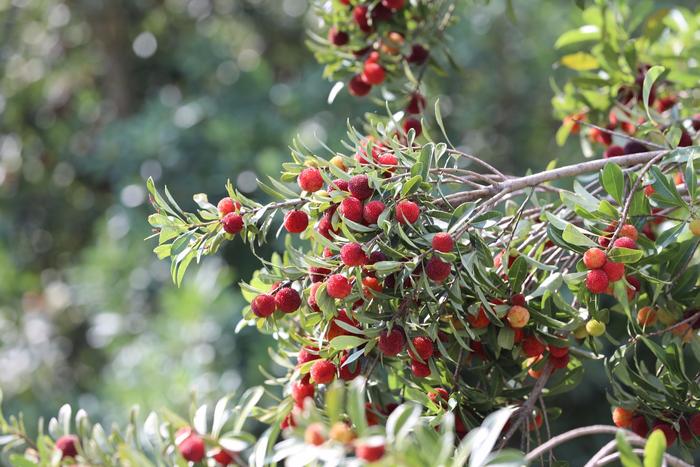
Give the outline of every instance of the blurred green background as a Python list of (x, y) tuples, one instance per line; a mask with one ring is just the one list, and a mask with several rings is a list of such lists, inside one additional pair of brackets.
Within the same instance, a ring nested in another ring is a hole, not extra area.
[[(192, 391), (203, 401), (263, 382), (257, 366), (271, 367), (266, 348), (272, 343), (254, 330), (233, 331), (244, 304), (235, 284), (256, 269), (255, 259), (239, 241), (230, 242), (222, 256), (191, 268), (180, 290), (170, 282), (169, 265), (154, 258), (146, 218), (150, 211), (143, 182), (150, 176), (168, 187), (186, 209), (193, 209), (192, 194), (205, 191), (214, 202), (222, 196), (227, 177), (248, 196), (263, 198), (255, 186), (256, 176), (277, 174), (292, 138), (298, 135), (311, 148), (321, 148), (319, 140), (339, 149), (347, 118), (358, 124), (363, 112), (378, 109), (370, 103), (343, 95), (331, 106), (325, 101), (332, 84), (321, 80), (321, 70), (305, 46), (305, 28), (316, 25), (305, 0), (121, 0), (0, 0), (0, 381), (8, 414), (22, 410), (28, 420), (53, 415), (64, 402), (80, 405), (103, 422), (123, 421), (134, 403), (146, 409), (167, 406), (184, 413)], [(562, 151), (552, 140), (558, 124), (551, 118), (549, 77), (557, 57), (552, 45), (559, 34), (576, 24), (579, 14), (572, 2), (515, 2), (515, 23), (506, 13), (505, 0), (493, 0), (459, 7), (460, 24), (450, 30), (451, 50), (461, 68), (442, 78), (431, 75), (427, 95), (440, 95), (451, 139), (513, 173), (544, 167), (555, 154), (570, 161), (580, 156), (575, 142)], [(606, 418), (609, 408), (604, 401), (605, 375), (590, 372), (575, 398), (558, 398), (567, 408), (566, 417), (556, 422), (559, 429)], [(566, 457), (590, 454), (587, 442), (569, 446)]]

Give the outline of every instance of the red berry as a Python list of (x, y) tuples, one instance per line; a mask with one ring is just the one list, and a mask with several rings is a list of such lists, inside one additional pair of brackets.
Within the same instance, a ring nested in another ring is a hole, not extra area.
[(640, 415), (635, 417), (631, 420), (630, 426), (630, 430), (636, 434), (641, 437), (646, 438), (649, 430), (648, 425), (644, 417)]
[(407, 58), (408, 63), (421, 64), (428, 58), (429, 52), (426, 48), (419, 44), (414, 44), (410, 54)]
[(612, 140), (612, 136), (607, 132), (600, 130), (596, 128), (592, 128), (589, 132), (589, 138), (593, 141), (607, 146), (611, 144)]
[(649, 184), (649, 185), (644, 186), (644, 192), (645, 196), (649, 197), (652, 196), (655, 192), (653, 185)]
[(291, 233), (300, 233), (306, 230), (309, 221), (308, 216), (304, 211), (296, 210), (288, 212), (285, 216), (284, 223), (285, 229)]
[(338, 322), (344, 323), (350, 326), (356, 327), (360, 326), (358, 322), (352, 318), (348, 316), (345, 310), (339, 310), (338, 314), (331, 322), (328, 330), (326, 335), (326, 339), (330, 341), (334, 338), (343, 335), (352, 335), (353, 333), (340, 326)]
[(526, 302), (524, 294), (514, 294), (510, 299), (510, 300), (511, 305), (524, 306), (522, 307), (526, 306)]
[(291, 382), (291, 394), (297, 406), (303, 408), (305, 399), (308, 398), (313, 398), (315, 393), (315, 386), (310, 383), (305, 383), (302, 381), (297, 382)]
[(639, 280), (635, 277), (627, 276), (626, 279), (628, 283), (633, 287), (627, 287), (627, 292), (628, 300), (632, 300), (637, 292), (641, 290), (641, 284)]
[(621, 156), (625, 154), (624, 149), (623, 147), (615, 145), (611, 145), (605, 150), (603, 154), (604, 158), (611, 158)]
[(300, 307), (301, 303), (301, 298), (298, 292), (294, 289), (290, 287), (286, 287), (277, 291), (275, 295), (275, 301), (277, 309), (285, 313), (291, 313), (295, 311)]
[(241, 231), (244, 224), (243, 219), (238, 213), (232, 212), (224, 216), (221, 221), (223, 226), (224, 231), (230, 234), (235, 234)]
[(418, 378), (424, 378), (430, 376), (431, 371), (428, 365), (412, 359), (411, 366), (411, 370), (414, 376)]
[(377, 224), (379, 216), (381, 215), (385, 208), (385, 204), (379, 200), (371, 201), (366, 203), (363, 209), (363, 218), (366, 224), (370, 225)]
[(479, 307), (476, 317), (468, 313), (466, 318), (471, 327), (477, 329), (488, 327), (490, 323), (490, 320), (487, 315), (483, 307)]
[(389, 9), (396, 10), (400, 9), (404, 6), (405, 0), (382, 0), (382, 5)]
[(363, 70), (361, 77), (363, 81), (371, 85), (379, 85), (384, 81), (385, 77), (385, 72), (383, 68), (377, 63), (367, 61), (369, 62), (365, 62)]
[(627, 155), (631, 154), (644, 153), (650, 151), (644, 144), (634, 141), (629, 141), (624, 147), (624, 153)]
[(451, 267), (450, 263), (444, 262), (434, 255), (427, 263), (425, 267), (425, 271), (428, 278), (436, 282), (442, 282), (449, 276), (451, 271)]
[(316, 294), (318, 290), (322, 284), (321, 282), (313, 282), (310, 288), (309, 295), (307, 302), (308, 306), (314, 311), (319, 312), (320, 310), (316, 298)]
[(328, 34), (328, 39), (333, 45), (337, 46), (341, 46), (346, 45), (349, 41), (349, 36), (345, 31), (340, 31), (334, 26), (329, 29)]
[(675, 105), (676, 101), (676, 98), (672, 96), (668, 96), (658, 100), (656, 103), (657, 108), (659, 112), (663, 112), (671, 108)]
[[(347, 365), (344, 365), (347, 360), (351, 355), (346, 350), (341, 357), (340, 361), (339, 370), (339, 377), (345, 381), (350, 381), (356, 378), (362, 372), (362, 367), (359, 361), (355, 361)], [(355, 366), (355, 370), (350, 369), (353, 364)]]
[(297, 358), (298, 365), (302, 365), (310, 361), (317, 360), (319, 357), (317, 349), (306, 347), (302, 347), (299, 351)]
[(449, 233), (443, 232), (435, 234), (432, 240), (432, 247), (434, 250), (447, 253), (452, 251), (454, 247), (454, 241)]
[(691, 432), (696, 436), (700, 437), (700, 413), (695, 413), (695, 414), (691, 416), (688, 420), (688, 424)]
[(349, 180), (348, 185), (349, 190), (352, 195), (356, 198), (360, 200), (364, 200), (368, 198), (372, 195), (374, 190), (369, 186), (369, 180), (367, 176), (363, 174), (354, 176)]
[(636, 243), (632, 238), (626, 237), (621, 237), (617, 239), (614, 241), (613, 246), (622, 248), (635, 249), (636, 249)]
[(587, 274), (585, 283), (587, 288), (591, 293), (598, 294), (604, 293), (607, 289), (609, 284), (609, 280), (607, 274), (601, 269), (597, 269), (595, 270), (590, 270)]
[(638, 231), (634, 225), (630, 224), (624, 224), (621, 229), (620, 232), (620, 237), (623, 238), (628, 238), (636, 242), (636, 241), (638, 237)]
[(211, 457), (219, 464), (223, 466), (227, 466), (234, 462), (234, 457), (235, 453), (231, 453), (223, 449), (218, 449)]
[(332, 214), (330, 211), (326, 211), (321, 218), (318, 223), (316, 228), (319, 234), (328, 239), (332, 239), (331, 238), (330, 232), (333, 231), (332, 226)]
[(403, 124), (403, 132), (408, 133), (412, 128), (415, 132), (415, 136), (418, 137), (422, 132), (422, 126), (419, 120), (412, 118), (407, 118)]
[(447, 401), (449, 398), (449, 392), (445, 389), (441, 387), (433, 388), (433, 391), (428, 394), (429, 399), (434, 403), (439, 404), (441, 403), (440, 399)]
[(287, 414), (287, 416), (280, 423), (280, 427), (283, 431), (284, 430), (291, 427), (292, 428), (297, 426), (296, 421), (292, 411), (291, 412)]
[(664, 435), (666, 439), (666, 443), (669, 447), (675, 443), (677, 436), (675, 431), (672, 426), (666, 423), (658, 422), (652, 427), (652, 431), (656, 430), (660, 430)]
[(536, 357), (540, 355), (545, 351), (545, 347), (543, 343), (538, 340), (535, 336), (528, 336), (523, 339), (521, 346), (523, 350), (524, 354), (529, 357)]
[(564, 346), (558, 346), (550, 345), (549, 344), (548, 349), (551, 355), (552, 356), (556, 358), (562, 358), (568, 355), (569, 349), (568, 347)]
[(679, 147), (688, 147), (693, 145), (693, 142), (691, 137), (687, 131), (683, 130), (682, 129), (681, 136), (681, 137), (678, 144)]
[(348, 84), (348, 90), (351, 95), (357, 97), (362, 97), (367, 95), (371, 90), (371, 85), (367, 83), (362, 79), (361, 75), (354, 75), (350, 80)]
[(380, 155), (379, 155), (377, 159), (377, 163), (384, 166), (389, 166), (393, 168), (388, 169), (389, 173), (394, 171), (394, 167), (398, 165), (398, 158), (394, 154), (390, 153), (385, 153)]
[(360, 266), (366, 264), (368, 259), (360, 244), (358, 243), (349, 243), (344, 245), (341, 249), (340, 254), (341, 259), (346, 266)]
[(329, 277), (326, 282), (327, 286), (327, 294), (333, 298), (342, 299), (346, 297), (351, 293), (352, 287), (349, 281), (346, 277), (341, 274), (334, 274)]
[(426, 102), (424, 97), (418, 93), (414, 93), (411, 97), (411, 99), (408, 104), (406, 108), (406, 112), (413, 114), (417, 114), (421, 113), (426, 106)]
[(605, 273), (609, 282), (615, 282), (620, 280), (624, 276), (625, 268), (624, 264), (615, 262), (607, 261), (602, 269)]
[(367, 6), (359, 5), (354, 8), (352, 13), (354, 21), (356, 22), (361, 31), (366, 32), (364, 33), (371, 32), (372, 28), (367, 17), (368, 10)]
[(395, 327), (389, 333), (385, 330), (380, 333), (378, 341), (378, 348), (384, 355), (391, 356), (395, 356), (403, 350), (405, 343), (405, 339), (402, 331)]
[(383, 252), (379, 251), (374, 251), (370, 254), (368, 262), (371, 265), (381, 261), (386, 261), (387, 257)]
[(605, 264), (607, 260), (607, 256), (605, 252), (598, 248), (590, 248), (584, 253), (583, 260), (584, 264), (587, 269), (598, 269), (602, 268)]
[(335, 378), (336, 370), (336, 365), (331, 362), (327, 360), (319, 360), (313, 364), (310, 370), (310, 374), (314, 381), (318, 384), (328, 384), (332, 382)]
[(433, 343), (429, 338), (422, 336), (418, 336), (413, 339), (412, 343), (416, 351), (415, 355), (410, 348), (408, 352), (410, 357), (414, 360), (418, 360), (417, 355), (424, 361), (426, 361), (433, 355), (434, 351), (434, 347)]
[(221, 217), (227, 214), (231, 213), (240, 209), (240, 203), (236, 202), (229, 197), (225, 197), (220, 200), (217, 205), (217, 209)]
[(181, 442), (178, 446), (180, 453), (185, 460), (192, 462), (200, 462), (204, 458), (205, 452), (205, 444), (201, 437), (193, 433)]
[(363, 209), (362, 202), (358, 199), (352, 196), (343, 200), (340, 204), (339, 211), (342, 216), (351, 221), (357, 223), (362, 223), (363, 215)]
[(355, 453), (356, 457), (370, 463), (380, 460), (384, 455), (385, 451), (385, 447), (383, 442), (383, 438), (377, 437), (377, 441), (358, 443), (355, 448)]
[(690, 427), (686, 419), (682, 418), (679, 422), (679, 433), (681, 438), (684, 443), (689, 443), (693, 440), (693, 435), (691, 431), (690, 432)]
[(396, 218), (399, 223), (403, 224), (408, 223), (412, 224), (415, 223), (419, 216), (420, 210), (417, 204), (411, 201), (403, 200), (396, 204)]
[(323, 187), (324, 183), (321, 173), (318, 169), (312, 168), (306, 168), (299, 174), (298, 179), (298, 184), (300, 188), (304, 191), (310, 192), (314, 192), (319, 190)]
[(561, 369), (566, 368), (569, 362), (570, 358), (568, 354), (567, 354), (562, 357), (558, 357), (550, 356), (550, 361), (554, 369)]
[(341, 179), (334, 179), (329, 186), (329, 190), (332, 191), (336, 189), (340, 191), (349, 191), (348, 181)]
[(77, 446), (79, 443), (79, 438), (75, 435), (65, 435), (60, 437), (56, 440), (55, 447), (58, 450), (62, 453), (61, 459), (70, 458), (74, 458), (77, 454)]
[(309, 269), (309, 275), (312, 283), (322, 282), (325, 278), (331, 271), (327, 268), (311, 266)]
[(262, 294), (255, 297), (251, 303), (251, 309), (255, 315), (262, 318), (267, 317), (273, 314), (276, 308), (276, 304), (275, 297), (269, 294)]

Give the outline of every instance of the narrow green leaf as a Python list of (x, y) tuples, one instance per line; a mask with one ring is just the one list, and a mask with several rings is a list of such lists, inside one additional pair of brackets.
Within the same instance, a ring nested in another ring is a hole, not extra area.
[(616, 164), (612, 163), (605, 164), (605, 166), (601, 174), (601, 183), (606, 192), (616, 200), (621, 205), (624, 193), (624, 175), (620, 167)]
[(644, 449), (644, 467), (662, 467), (663, 459), (666, 447), (666, 438), (662, 431), (657, 429), (652, 432), (648, 439)]
[(356, 347), (363, 344), (367, 342), (367, 339), (362, 338), (355, 336), (343, 335), (345, 336), (338, 336), (332, 339), (330, 343), (331, 347), (337, 350), (344, 350)]
[(651, 91), (655, 82), (659, 77), (666, 69), (662, 66), (657, 65), (651, 67), (647, 72), (644, 79), (643, 86), (643, 101), (647, 115), (650, 120), (654, 121), (650, 113), (648, 104)]
[(616, 434), (616, 438), (617, 448), (620, 454), (620, 460), (623, 466), (624, 467), (642, 467), (642, 464), (637, 455), (633, 451), (631, 446), (627, 440), (623, 430), (619, 430)]
[(609, 252), (608, 259), (615, 262), (629, 264), (635, 263), (640, 260), (643, 256), (643, 252), (641, 250), (624, 248), (619, 247), (615, 247)]
[(577, 228), (571, 224), (567, 224), (562, 235), (563, 240), (568, 243), (576, 246), (595, 247), (598, 245), (585, 235)]

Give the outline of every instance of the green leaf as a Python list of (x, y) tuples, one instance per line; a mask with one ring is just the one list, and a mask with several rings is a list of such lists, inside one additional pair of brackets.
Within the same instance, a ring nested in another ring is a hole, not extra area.
[(38, 465), (21, 455), (17, 454), (14, 454), (9, 457), (10, 462), (12, 466), (21, 467), (35, 467)]
[(357, 347), (367, 342), (367, 339), (354, 336), (345, 335), (343, 336), (338, 336), (331, 340), (330, 344), (332, 348), (339, 350), (344, 350), (352, 348)]
[(597, 40), (600, 36), (600, 29), (594, 25), (585, 25), (577, 29), (567, 31), (560, 36), (555, 43), (554, 48), (559, 49), (572, 44)]
[(348, 391), (348, 402), (347, 411), (352, 423), (355, 425), (358, 436), (362, 437), (367, 429), (367, 423), (365, 409), (365, 378), (361, 376), (353, 380)]
[(576, 227), (571, 224), (567, 224), (562, 235), (563, 240), (568, 243), (577, 246), (594, 247), (598, 245), (585, 235)]
[(697, 196), (697, 177), (695, 171), (694, 164), (694, 160), (692, 156), (688, 160), (685, 171), (684, 177), (686, 186), (690, 195), (692, 200), (695, 200)]
[(617, 448), (620, 454), (620, 460), (623, 466), (624, 467), (642, 467), (642, 464), (637, 455), (633, 451), (631, 446), (627, 440), (623, 430), (619, 430), (616, 435)]
[(607, 258), (614, 262), (629, 264), (635, 263), (641, 259), (644, 253), (640, 250), (636, 249), (631, 249), (618, 247), (614, 247), (609, 254)]
[(423, 181), (423, 177), (420, 175), (416, 175), (407, 181), (403, 186), (401, 190), (401, 196), (404, 197), (416, 190), (413, 190), (417, 185)]
[(569, 54), (562, 57), (560, 61), (563, 65), (571, 69), (579, 71), (593, 70), (599, 67), (599, 62), (593, 55), (583, 52), (576, 52), (578, 53)]
[(618, 204), (622, 204), (622, 200), (624, 193), (624, 176), (620, 167), (616, 164), (612, 163), (605, 164), (605, 166), (601, 174), (601, 183), (606, 192), (616, 200)]
[(644, 79), (643, 86), (643, 101), (646, 112), (649, 120), (654, 121), (650, 113), (648, 105), (649, 97), (654, 84), (661, 74), (665, 72), (665, 67), (657, 65), (651, 67), (647, 72)]
[(663, 459), (666, 447), (666, 438), (662, 431), (657, 429), (652, 432), (648, 439), (644, 449), (644, 467), (662, 467)]

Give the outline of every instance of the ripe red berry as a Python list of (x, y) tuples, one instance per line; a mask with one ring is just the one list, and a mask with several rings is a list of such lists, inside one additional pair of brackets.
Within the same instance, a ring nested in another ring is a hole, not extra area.
[(551, 355), (552, 356), (556, 358), (562, 358), (568, 355), (569, 349), (567, 346), (557, 346), (549, 344), (548, 349)]
[(327, 360), (319, 360), (313, 364), (310, 370), (311, 376), (316, 384), (328, 384), (332, 382), (335, 378), (336, 372), (336, 365), (331, 362)]
[(635, 249), (636, 249), (636, 242), (632, 239), (628, 237), (621, 237), (617, 239), (614, 241), (613, 246), (622, 248)]
[(371, 85), (367, 83), (362, 79), (361, 75), (354, 75), (350, 80), (348, 84), (348, 90), (351, 95), (357, 97), (362, 97), (367, 95), (371, 90)]
[(424, 378), (430, 376), (431, 372), (430, 368), (428, 365), (412, 359), (411, 366), (411, 370), (413, 375), (418, 378)]
[(336, 46), (341, 46), (346, 45), (349, 41), (349, 36), (346, 32), (340, 31), (334, 26), (329, 29), (328, 34), (328, 38), (329, 42)]
[(591, 128), (589, 132), (589, 138), (593, 141), (607, 146), (611, 144), (612, 140), (612, 136), (607, 132), (600, 130), (596, 128)]
[(683, 130), (682, 129), (681, 136), (681, 137), (678, 144), (679, 147), (688, 147), (693, 145), (693, 143), (692, 139), (690, 135), (687, 131)]
[(377, 63), (368, 61), (364, 63), (363, 71), (361, 77), (363, 81), (371, 85), (379, 85), (384, 81), (385, 77), (385, 72), (381, 65)]
[(300, 307), (301, 303), (301, 298), (298, 292), (294, 289), (290, 287), (286, 287), (277, 291), (275, 295), (275, 301), (277, 309), (285, 313), (291, 313), (295, 311)]
[(419, 44), (414, 44), (410, 54), (407, 58), (408, 63), (421, 64), (428, 58), (429, 52), (426, 48)]
[(562, 357), (558, 357), (550, 356), (550, 361), (554, 369), (561, 369), (566, 368), (570, 360), (570, 358), (568, 354), (567, 354)]
[(366, 203), (363, 209), (363, 218), (366, 224), (370, 225), (377, 224), (379, 216), (381, 215), (385, 208), (385, 204), (378, 200), (374, 200)]
[(419, 358), (426, 362), (433, 355), (434, 351), (434, 347), (433, 343), (429, 338), (422, 336), (418, 336), (413, 339), (412, 342), (416, 352), (415, 353), (409, 348), (408, 352), (410, 357), (414, 360), (418, 360), (418, 356)]
[(603, 154), (604, 158), (611, 158), (621, 156), (625, 154), (624, 149), (623, 147), (615, 145), (611, 145), (605, 150)]
[(623, 225), (620, 231), (620, 237), (623, 238), (628, 238), (634, 241), (636, 241), (638, 237), (638, 231), (634, 225), (630, 224), (627, 224)]
[(513, 305), (522, 306), (526, 306), (526, 302), (524, 294), (514, 294), (510, 299), (510, 304)]
[(634, 141), (629, 141), (624, 147), (624, 152), (626, 155), (633, 154), (648, 152), (649, 150), (644, 144)]
[(380, 333), (378, 341), (378, 348), (384, 355), (391, 356), (395, 356), (403, 350), (405, 343), (405, 339), (402, 331), (395, 327), (388, 333), (386, 329)]
[(526, 336), (523, 340), (521, 345), (522, 347), (523, 353), (527, 356), (532, 358), (541, 355), (545, 351), (545, 347), (543, 343), (538, 340), (535, 336)]
[(363, 291), (366, 298), (372, 298), (372, 291), (379, 292), (383, 291), (383, 286), (379, 282), (377, 278), (370, 276), (362, 278)]
[(310, 192), (314, 192), (319, 190), (323, 187), (324, 183), (321, 173), (318, 169), (312, 168), (306, 168), (299, 174), (298, 179), (298, 184), (300, 188), (304, 191)]
[(368, 259), (360, 244), (354, 242), (343, 245), (340, 252), (340, 256), (343, 263), (347, 266), (358, 266), (365, 265)]
[(313, 398), (315, 393), (315, 386), (310, 383), (306, 383), (302, 381), (296, 381), (291, 383), (291, 394), (297, 406), (303, 408), (305, 399), (308, 398)]
[(369, 180), (367, 176), (363, 174), (354, 176), (349, 180), (348, 185), (349, 190), (352, 195), (356, 198), (360, 200), (364, 200), (368, 198), (372, 195), (374, 190), (369, 186)]
[(433, 238), (431, 243), (434, 250), (447, 253), (452, 251), (454, 247), (454, 241), (449, 233), (444, 232), (436, 233)]
[(384, 456), (385, 448), (383, 438), (377, 437), (376, 441), (371, 439), (365, 442), (356, 444), (355, 451), (356, 457), (370, 463), (378, 461)]
[(74, 458), (77, 454), (77, 447), (79, 443), (79, 438), (75, 435), (65, 435), (58, 438), (55, 443), (55, 448), (61, 452), (61, 459), (70, 458)]
[(269, 294), (261, 294), (256, 296), (251, 303), (251, 309), (255, 315), (262, 318), (267, 317), (273, 314), (276, 308), (275, 297)]
[(319, 350), (308, 347), (302, 347), (299, 351), (297, 358), (297, 364), (302, 365), (307, 362), (315, 360), (319, 358), (318, 351)]
[(362, 202), (357, 198), (351, 196), (343, 200), (340, 204), (339, 211), (342, 216), (351, 221), (357, 223), (362, 223), (363, 215), (363, 209)]
[(366, 33), (371, 31), (372, 29), (367, 16), (368, 10), (367, 6), (363, 5), (357, 5), (353, 10), (352, 14), (354, 20), (360, 29), (362, 31)]
[(192, 433), (178, 445), (178, 450), (184, 459), (190, 462), (199, 462), (204, 458), (205, 452), (205, 444), (202, 438), (196, 434)]
[(449, 276), (451, 271), (451, 267), (450, 263), (444, 262), (434, 255), (427, 263), (425, 267), (425, 271), (428, 278), (436, 282), (442, 282)]
[(325, 278), (331, 271), (327, 268), (311, 266), (309, 269), (309, 276), (312, 283), (322, 282)]
[(417, 114), (421, 113), (426, 106), (426, 102), (424, 97), (418, 93), (414, 93), (411, 98), (406, 108), (406, 112), (413, 114)]
[(648, 425), (644, 417), (640, 415), (633, 418), (630, 425), (630, 430), (636, 434), (641, 437), (646, 438), (649, 430)]
[(318, 290), (322, 284), (321, 282), (315, 282), (311, 284), (309, 292), (309, 296), (307, 300), (307, 304), (312, 310), (316, 312), (321, 312), (317, 302), (316, 295)]
[(604, 293), (607, 289), (609, 284), (609, 280), (607, 274), (601, 269), (596, 269), (588, 271), (586, 278), (586, 287), (591, 293), (598, 294)]
[(236, 202), (229, 197), (225, 197), (220, 200), (217, 205), (217, 209), (221, 217), (227, 214), (231, 213), (240, 209), (240, 203)]
[(490, 320), (487, 315), (483, 307), (479, 307), (478, 311), (476, 316), (469, 314), (468, 313), (466, 318), (471, 327), (475, 329), (481, 329), (490, 326)]
[(333, 298), (342, 299), (346, 297), (351, 293), (352, 287), (349, 281), (346, 277), (341, 274), (334, 274), (329, 277), (326, 282), (327, 286), (327, 294)]
[(420, 210), (417, 204), (411, 201), (403, 200), (396, 204), (396, 218), (399, 223), (403, 224), (408, 223), (412, 224), (415, 223), (419, 216)]
[(300, 233), (306, 230), (309, 221), (308, 216), (304, 211), (294, 210), (287, 213), (284, 220), (284, 226), (287, 231), (291, 233)]
[(408, 133), (412, 128), (415, 132), (416, 137), (420, 136), (422, 132), (422, 126), (419, 120), (412, 118), (407, 118), (403, 124), (403, 132)]
[(644, 186), (644, 192), (645, 196), (649, 197), (652, 196), (655, 192), (653, 185), (649, 184), (649, 185)]
[(328, 239), (332, 239), (331, 238), (330, 232), (333, 231), (332, 226), (332, 213), (330, 210), (325, 212), (319, 221), (316, 228), (319, 234)]
[(334, 179), (329, 186), (329, 191), (339, 190), (340, 191), (349, 191), (348, 182), (348, 181), (341, 179)]
[(607, 256), (605, 252), (598, 248), (590, 248), (584, 253), (583, 260), (584, 264), (587, 269), (598, 269), (602, 268), (605, 264), (607, 260)]
[(605, 273), (609, 282), (615, 282), (620, 280), (624, 276), (625, 268), (624, 264), (615, 262), (607, 261), (602, 269)]
[(220, 448), (213, 453), (212, 457), (219, 465), (226, 466), (233, 463), (234, 459), (235, 453), (232, 453)]
[(691, 432), (696, 436), (700, 437), (700, 413), (695, 413), (695, 414), (691, 416), (688, 420), (688, 424)]
[(241, 231), (244, 225), (243, 218), (237, 213), (234, 212), (227, 214), (222, 218), (221, 222), (223, 226), (224, 231), (230, 234), (235, 234)]
[(429, 399), (434, 403), (439, 404), (441, 403), (441, 399), (445, 401), (449, 400), (449, 392), (445, 389), (441, 387), (433, 388), (433, 391), (428, 394)]
[(386, 261), (387, 257), (383, 252), (376, 250), (371, 253), (369, 257), (368, 264), (374, 264), (380, 261)]
[(669, 447), (675, 443), (677, 436), (675, 431), (673, 427), (667, 423), (662, 422), (658, 422), (652, 426), (652, 431), (656, 430), (660, 430), (664, 435), (666, 439), (666, 443)]
[(405, 0), (382, 0), (382, 5), (389, 9), (396, 10), (400, 9), (404, 6)]
[(378, 164), (388, 166), (394, 166), (398, 165), (398, 159), (394, 154), (386, 152), (378, 156), (377, 160)]

